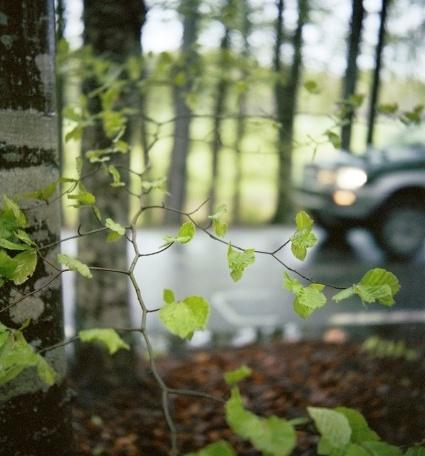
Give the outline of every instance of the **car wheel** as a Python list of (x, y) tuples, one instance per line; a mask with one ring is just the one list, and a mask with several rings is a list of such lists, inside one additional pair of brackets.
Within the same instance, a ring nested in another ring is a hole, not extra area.
[(375, 222), (375, 237), (379, 244), (390, 257), (401, 260), (407, 260), (414, 257), (422, 248), (425, 238), (425, 205), (413, 203), (411, 200), (406, 201), (399, 200), (392, 203), (386, 207)]

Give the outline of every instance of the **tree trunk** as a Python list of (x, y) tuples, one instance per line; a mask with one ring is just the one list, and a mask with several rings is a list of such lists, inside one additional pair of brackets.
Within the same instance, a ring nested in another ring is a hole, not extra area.
[[(358, 75), (358, 70), (357, 59), (360, 51), (360, 47), (364, 15), (364, 11), (363, 0), (352, 0), (352, 12), (348, 42), (347, 66), (346, 69), (343, 84), (343, 91), (342, 96), (343, 100), (348, 100), (350, 96), (355, 94)], [(341, 131), (341, 145), (343, 149), (350, 151), (352, 128), (354, 113), (353, 109), (348, 106), (346, 106), (347, 111), (344, 117), (344, 124)]]
[[(120, 2), (113, 0), (84, 0), (84, 43), (92, 47), (94, 54), (108, 59), (116, 63), (123, 63), (131, 54), (140, 55), (140, 34), (145, 12), (143, 3), (138, 0)], [(100, 273), (95, 275), (90, 282), (77, 276), (76, 304), (76, 321), (78, 329), (93, 327), (126, 327), (130, 325), (129, 286), (127, 277), (121, 274)], [(78, 242), (79, 258), (84, 262), (93, 266), (127, 269), (127, 244), (124, 237), (106, 245), (104, 236), (81, 237)], [(115, 188), (110, 187), (111, 178), (105, 172), (101, 171), (91, 176), (87, 186), (96, 196), (96, 204), (104, 217), (109, 217), (124, 225), (128, 224), (129, 216), (129, 201), (127, 193), (121, 187)], [(82, 143), (82, 154), (89, 150), (103, 148), (110, 145), (110, 140), (105, 135), (101, 122), (97, 121), (94, 125), (85, 130)], [(84, 348), (84, 354), (91, 353), (88, 360), (79, 351), (80, 365), (87, 365), (87, 375), (91, 372), (95, 375), (98, 369), (106, 362), (111, 362), (96, 348)], [(98, 227), (98, 223), (93, 213), (83, 208), (80, 212), (80, 222), (84, 231)], [(128, 169), (130, 164), (129, 153), (115, 157), (113, 163), (119, 166), (123, 182), (129, 183)], [(93, 115), (102, 110), (99, 97), (90, 97), (88, 109)], [(99, 85), (93, 80), (85, 80), (83, 90), (87, 94)], [(133, 101), (131, 94), (123, 97), (126, 106), (132, 105)], [(127, 354), (120, 354), (118, 358)]]
[[(193, 87), (193, 76), (194, 68), (197, 63), (197, 53), (195, 47), (198, 35), (199, 19), (200, 14), (199, 12), (200, 0), (182, 0), (181, 12), (184, 17), (183, 26), (183, 37), (181, 49), (182, 55), (182, 62), (176, 67), (176, 74), (183, 74), (185, 79), (183, 84), (179, 85), (174, 88), (175, 123), (174, 126), (174, 140), (168, 174), (168, 192), (170, 193), (167, 199), (167, 206), (180, 210), (184, 209), (185, 197), (186, 199), (187, 158), (190, 146), (190, 128), (192, 111), (186, 102), (186, 96)], [(181, 218), (179, 214), (168, 211), (164, 215), (164, 220), (166, 224), (178, 223)]]
[[(57, 122), (55, 106), (54, 37), (54, 1), (48, 0), (35, 2), (28, 0), (12, 1), (0, 0), (0, 14), (2, 31), (0, 49), (0, 194), (9, 196), (42, 188), (59, 177)], [(25, 369), (15, 380), (0, 388), (0, 453), (4, 455), (25, 456), (74, 455), (68, 402), (69, 398), (63, 383), (66, 367), (63, 349), (49, 351), (46, 357), (57, 373), (57, 383), (49, 389), (39, 379), (35, 369)], [(40, 348), (51, 346), (63, 340), (63, 318), (59, 281), (54, 281), (40, 292), (22, 301), (8, 311), (0, 313), (2, 323), (10, 327), (18, 328), (30, 317), (31, 322), (24, 332), (27, 341)], [(43, 206), (38, 202), (26, 203), (27, 213), (31, 228), (33, 239), (41, 246), (56, 242), (60, 236), (60, 202)], [(56, 271), (40, 260), (33, 276), (20, 287), (5, 285), (1, 288), (0, 309), (46, 283), (53, 277)], [(46, 258), (55, 261), (57, 248), (44, 249)]]
[(215, 93), (215, 101), (213, 113), (214, 120), (213, 137), (211, 145), (211, 157), (212, 161), (211, 178), (208, 207), (210, 215), (214, 212), (216, 204), (216, 197), (218, 181), (218, 175), (219, 155), (222, 144), (221, 133), (222, 119), (225, 107), (229, 84), (225, 76), (227, 70), (226, 63), (227, 53), (230, 47), (230, 29), (226, 25), (223, 37), (220, 44), (220, 57), (219, 66), (221, 75), (218, 81)]
[[(307, 0), (298, 0), (298, 20), (296, 29), (292, 39), (293, 55), (293, 60), (285, 81), (280, 80), (276, 83), (275, 92), (277, 115), (280, 125), (278, 139), (278, 194), (276, 211), (273, 219), (273, 223), (280, 223), (285, 222), (291, 219), (293, 210), (291, 199), (292, 175), (292, 147), (297, 95), (302, 63), (302, 31), (307, 19), (308, 11), (308, 4)], [(278, 0), (278, 16), (277, 35), (275, 53), (275, 71), (282, 73), (280, 58), (280, 49), (283, 39), (282, 21), (283, 9), (283, 1)]]
[[(238, 108), (238, 117), (236, 121), (236, 139), (234, 149), (235, 147), (235, 176), (234, 180), (233, 207), (233, 213), (234, 221), (238, 224), (241, 220), (241, 192), (242, 170), (242, 144), (246, 129), (246, 121), (245, 117), (247, 112), (247, 86), (238, 96), (237, 104)], [(249, 17), (250, 11), (248, 0), (244, 0), (242, 5), (244, 9), (242, 17), (243, 22), (242, 24), (241, 31), (243, 39), (243, 47), (242, 56), (245, 65), (250, 53), (250, 48), (248, 38), (251, 31), (251, 25)], [(241, 80), (243, 81), (247, 79), (248, 75), (246, 68), (243, 66), (241, 73)]]
[(374, 67), (372, 84), (368, 117), (367, 140), (367, 145), (371, 145), (373, 144), (376, 113), (376, 108), (378, 102), (381, 78), (382, 56), (385, 44), (386, 24), (389, 2), (391, 0), (382, 0), (382, 6), (380, 16), (380, 25), (378, 35), (378, 40), (375, 53), (375, 67)]

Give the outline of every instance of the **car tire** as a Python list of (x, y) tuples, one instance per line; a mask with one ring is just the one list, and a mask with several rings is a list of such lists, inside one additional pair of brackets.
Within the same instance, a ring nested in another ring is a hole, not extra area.
[(381, 212), (376, 215), (373, 231), (376, 239), (381, 248), (393, 259), (405, 261), (413, 258), (421, 251), (425, 240), (425, 203), (419, 201), (415, 202), (410, 198), (400, 198), (392, 201), (385, 206)]

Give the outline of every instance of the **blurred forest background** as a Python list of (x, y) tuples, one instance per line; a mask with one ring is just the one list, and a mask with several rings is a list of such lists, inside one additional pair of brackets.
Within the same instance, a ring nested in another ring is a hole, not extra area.
[[(92, 87), (108, 87), (102, 93), (103, 110), (117, 111), (123, 107), (123, 73), (131, 81), (132, 92), (124, 101), (128, 115), (127, 136), (131, 146), (131, 168), (141, 172), (149, 162), (149, 180), (167, 177), (169, 206), (181, 209), (195, 207), (209, 197), (210, 203), (200, 215), (205, 217), (217, 202), (228, 204), (233, 223), (260, 224), (287, 221), (291, 213), (288, 182), (290, 177), (297, 183), (304, 163), (341, 146), (361, 154), (368, 144), (380, 146), (391, 141), (403, 128), (402, 116), (395, 114), (408, 111), (404, 121), (415, 121), (413, 107), (418, 106), (425, 97), (425, 56), (423, 52), (425, 37), (425, 10), (423, 0), (206, 0), (152, 1), (100, 2), (72, 0), (58, 0), (58, 99), (65, 115), (64, 135), (67, 140), (63, 156), (65, 174), (71, 174), (81, 146), (83, 107), (93, 94)], [(98, 18), (109, 14), (120, 18), (121, 35), (107, 43), (107, 25)], [(149, 212), (142, 220), (143, 225), (163, 222), (163, 211)], [(65, 224), (75, 225), (77, 217), (75, 209), (65, 208)], [(165, 195), (152, 191), (148, 203), (160, 203)], [(140, 181), (135, 179), (130, 190), (136, 193), (140, 190)], [(176, 217), (169, 214), (164, 222), (177, 222)], [(90, 76), (98, 81), (88, 89)], [(102, 110), (89, 103), (88, 111)]]

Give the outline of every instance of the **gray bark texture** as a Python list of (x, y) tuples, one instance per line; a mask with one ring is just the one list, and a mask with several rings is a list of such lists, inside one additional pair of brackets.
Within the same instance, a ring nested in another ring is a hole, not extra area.
[(296, 108), (298, 88), (301, 73), (302, 63), (302, 32), (308, 16), (308, 0), (298, 0), (298, 19), (296, 29), (292, 38), (293, 55), (293, 59), (290, 67), (287, 71), (283, 71), (280, 54), (281, 46), (283, 42), (283, 9), (284, 5), (282, 0), (278, 0), (278, 16), (276, 32), (276, 43), (274, 61), (274, 68), (277, 73), (283, 75), (276, 84), (275, 89), (275, 96), (277, 116), (279, 122), (278, 145), (278, 186), (277, 205), (274, 217), (272, 223), (279, 223), (286, 222), (292, 218), (293, 212), (291, 197), (292, 183), (291, 179), (292, 173), (292, 162), (293, 136)]
[(227, 69), (226, 65), (227, 59), (227, 53), (230, 48), (230, 30), (228, 26), (226, 26), (220, 45), (220, 60), (219, 64), (221, 75), (217, 83), (213, 113), (214, 118), (213, 135), (213, 139), (211, 143), (211, 155), (212, 165), (208, 207), (210, 215), (215, 211), (217, 191), (219, 167), (219, 156), (222, 145), (221, 132), (223, 116), (225, 110), (229, 84), (225, 76)]
[[(95, 54), (109, 59), (117, 63), (121, 63), (132, 54), (140, 55), (140, 35), (145, 12), (144, 4), (139, 0), (118, 1), (114, 0), (84, 0), (84, 43), (91, 46)], [(123, 275), (107, 273), (96, 273), (91, 281), (77, 277), (77, 305), (76, 318), (78, 329), (98, 326), (127, 327), (130, 323), (128, 278)], [(128, 195), (122, 187), (114, 188), (110, 186), (111, 178), (103, 170), (91, 175), (86, 187), (96, 196), (96, 203), (103, 217), (109, 217), (124, 225), (129, 223), (129, 204)], [(122, 238), (110, 243), (105, 243), (105, 236), (81, 237), (78, 244), (78, 255), (81, 260), (89, 265), (117, 269), (127, 269), (127, 259), (126, 240)], [(82, 147), (83, 156), (89, 150), (103, 148), (110, 145), (110, 141), (105, 135), (100, 121), (93, 126), (86, 129), (83, 136)], [(80, 214), (80, 223), (84, 231), (99, 227), (99, 223), (89, 209), (81, 209)], [(122, 180), (128, 183), (129, 178), (127, 170), (130, 164), (129, 154), (120, 155), (111, 162), (120, 166)], [(89, 110), (93, 115), (101, 111), (101, 104), (98, 97), (90, 97), (89, 102)], [(82, 90), (87, 94), (97, 87), (96, 82), (92, 80), (85, 80)], [(126, 107), (134, 101), (131, 94), (123, 96)]]
[[(200, 0), (182, 0), (181, 13), (184, 18), (183, 23), (183, 38), (181, 48), (181, 63), (177, 65), (176, 73), (183, 71), (185, 76), (185, 81), (183, 85), (174, 88), (174, 101), (175, 111), (174, 138), (168, 175), (168, 191), (170, 194), (167, 199), (167, 206), (180, 210), (183, 210), (186, 197), (187, 173), (187, 159), (190, 147), (190, 128), (192, 111), (187, 104), (185, 99), (186, 95), (190, 92), (193, 86), (193, 75), (196, 71), (195, 67), (197, 63), (197, 53), (195, 48), (198, 35), (199, 21), (199, 12)], [(167, 211), (164, 218), (165, 223), (170, 224), (175, 224), (179, 222), (181, 218), (179, 214)]]
[[(358, 76), (358, 69), (357, 60), (360, 50), (361, 40), (362, 36), (363, 22), (365, 12), (363, 4), (363, 0), (352, 0), (352, 11), (348, 41), (347, 64), (343, 84), (343, 91), (342, 96), (343, 100), (347, 100), (351, 95), (355, 94)], [(351, 144), (352, 126), (354, 115), (353, 109), (347, 108), (348, 110), (345, 117), (345, 123), (342, 128), (341, 133), (341, 147), (349, 152)]]
[[(28, 0), (0, 0), (0, 194), (10, 196), (42, 188), (59, 177), (57, 122), (55, 104), (54, 35), (54, 0), (41, 0), (36, 2)], [(69, 397), (63, 383), (66, 365), (63, 348), (47, 352), (46, 358), (57, 373), (57, 383), (49, 389), (39, 379), (34, 369), (26, 369), (15, 379), (0, 388), (0, 454), (6, 456), (21, 456), (74, 455), (73, 450), (69, 408)], [(59, 281), (54, 281), (40, 292), (22, 301), (5, 312), (0, 313), (1, 322), (10, 327), (19, 328), (29, 317), (32, 321), (24, 331), (25, 339), (38, 348), (48, 347), (63, 340), (63, 320)], [(33, 239), (41, 246), (59, 241), (60, 233), (60, 203), (45, 204), (26, 202), (25, 206)], [(57, 272), (40, 259), (34, 275), (20, 287), (4, 285), (0, 293), (0, 309), (47, 283)], [(58, 249), (44, 249), (45, 258), (54, 262)]]

